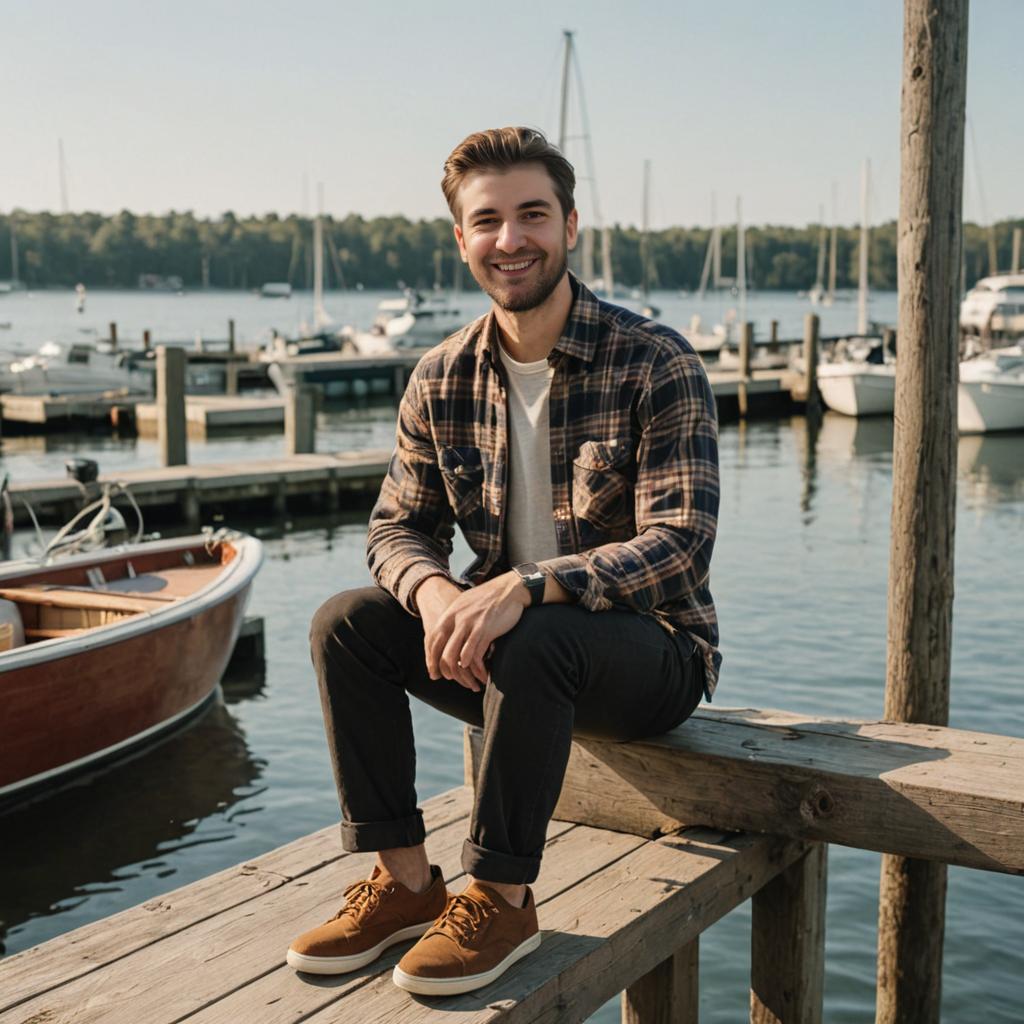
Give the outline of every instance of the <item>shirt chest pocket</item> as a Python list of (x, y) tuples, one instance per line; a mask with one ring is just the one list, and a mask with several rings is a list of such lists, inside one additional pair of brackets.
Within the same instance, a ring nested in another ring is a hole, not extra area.
[(439, 465), (450, 505), (457, 519), (464, 520), (481, 507), (484, 478), (484, 472), (480, 449), (475, 447), (446, 446), (439, 448)]
[(575, 516), (602, 531), (617, 531), (631, 523), (633, 515), (633, 485), (628, 473), (632, 455), (630, 438), (607, 441), (587, 441), (582, 444), (573, 463), (572, 497)]

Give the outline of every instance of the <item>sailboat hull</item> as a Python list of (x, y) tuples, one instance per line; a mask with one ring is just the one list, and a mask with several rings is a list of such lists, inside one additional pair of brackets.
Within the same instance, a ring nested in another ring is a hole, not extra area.
[(961, 433), (983, 433), (1024, 429), (1024, 383), (1000, 383), (988, 381), (961, 382), (958, 387), (958, 425)]

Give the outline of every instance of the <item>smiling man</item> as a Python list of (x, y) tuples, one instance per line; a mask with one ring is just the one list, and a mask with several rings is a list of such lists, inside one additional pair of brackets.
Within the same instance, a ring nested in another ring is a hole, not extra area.
[[(298, 970), (328, 974), (355, 971), (404, 938), (419, 938), (394, 969), (394, 983), (417, 994), (449, 995), (486, 986), (541, 943), (532, 883), (539, 874), (547, 826), (557, 802), (574, 733), (622, 741), (658, 734), (680, 725), (715, 687), (719, 665), (717, 617), (707, 584), (718, 511), (717, 431), (713, 397), (699, 358), (676, 332), (597, 298), (566, 269), (577, 235), (573, 167), (538, 131), (506, 127), (470, 135), (448, 157), (442, 183), (461, 256), (493, 303), (490, 311), (421, 358), (400, 405), (395, 452), (368, 527), (368, 561), (377, 586), (339, 594), (322, 605), (312, 624), (311, 643), (341, 806), (343, 849), (378, 852), (371, 877), (350, 884), (338, 915), (293, 942), (287, 961)], [(469, 832), (461, 856), (468, 883), (457, 896), (447, 893), (440, 867), (428, 860), (415, 789), (415, 753), (408, 693), (485, 731)], [(456, 524), (477, 556), (460, 578), (453, 576), (449, 563)]]

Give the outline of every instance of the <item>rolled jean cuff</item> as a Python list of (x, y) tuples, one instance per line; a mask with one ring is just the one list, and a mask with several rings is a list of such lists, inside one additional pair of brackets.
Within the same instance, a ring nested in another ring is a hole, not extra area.
[(418, 808), (415, 814), (403, 819), (377, 822), (350, 822), (343, 819), (340, 826), (342, 846), (346, 852), (370, 852), (400, 847), (411, 847), (423, 843), (426, 836), (422, 813)]
[(535, 881), (539, 874), (541, 858), (516, 856), (483, 848), (466, 839), (463, 846), (461, 862), (464, 871), (483, 881), (489, 881), (510, 884), (527, 884)]

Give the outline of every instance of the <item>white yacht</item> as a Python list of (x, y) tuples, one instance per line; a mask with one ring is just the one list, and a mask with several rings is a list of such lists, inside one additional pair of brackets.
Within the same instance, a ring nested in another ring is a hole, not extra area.
[(404, 352), (427, 349), (436, 345), (464, 325), (462, 314), (444, 295), (426, 296), (413, 289), (406, 289), (403, 298), (384, 300), (378, 305), (376, 317), (369, 331), (348, 330), (343, 333), (360, 354), (375, 355), (384, 352)]
[(991, 350), (976, 357), (961, 362), (958, 392), (958, 421), (960, 433), (985, 433), (999, 431), (1024, 429), (1024, 345), (1019, 343), (1014, 346)]
[(1024, 335), (1024, 273), (1008, 273), (981, 278), (966, 295), (960, 305), (960, 329), (966, 334), (1014, 338)]

